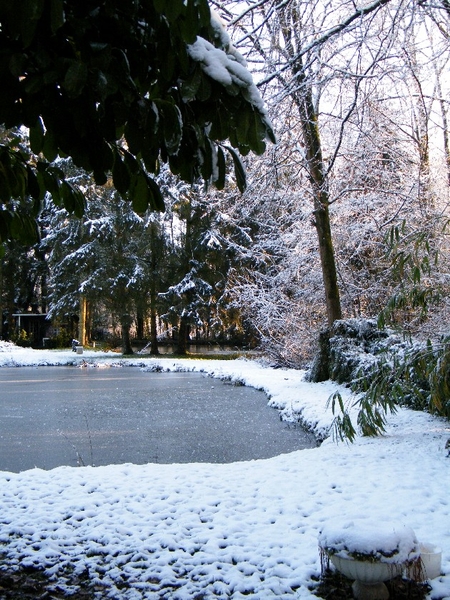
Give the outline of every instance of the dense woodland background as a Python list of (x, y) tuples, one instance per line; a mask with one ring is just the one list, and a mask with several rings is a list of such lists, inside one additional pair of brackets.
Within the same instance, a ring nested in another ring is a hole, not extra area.
[[(30, 344), (30, 337), (16, 328), (14, 314), (34, 311), (51, 316), (53, 343), (67, 344), (73, 336), (85, 343), (108, 341), (130, 352), (133, 339), (149, 341), (152, 353), (158, 352), (157, 338), (175, 339), (181, 354), (192, 340), (263, 348), (279, 365), (304, 366), (316, 350), (318, 331), (342, 317), (375, 317), (419, 338), (435, 340), (448, 333), (449, 299), (448, 207), (450, 184), (449, 98), (450, 84), (450, 6), (447, 2), (380, 0), (358, 8), (352, 0), (309, 1), (227, 0), (209, 2), (225, 24), (235, 47), (245, 58), (264, 99), (278, 142), (267, 145), (264, 155), (244, 157), (248, 185), (242, 195), (234, 175), (228, 174), (225, 189), (218, 191), (201, 180), (187, 185), (163, 166), (157, 176), (166, 206), (165, 212), (134, 212), (133, 205), (122, 197), (109, 180), (102, 187), (68, 159), (55, 159), (68, 180), (84, 190), (88, 205), (82, 217), (69, 213), (47, 196), (39, 218), (40, 241), (27, 247), (14, 239), (4, 243), (5, 251), (0, 263), (0, 312), (3, 316), (3, 336)], [(28, 148), (27, 130), (2, 128), (0, 141)], [(241, 126), (244, 133), (249, 126), (244, 113)]]

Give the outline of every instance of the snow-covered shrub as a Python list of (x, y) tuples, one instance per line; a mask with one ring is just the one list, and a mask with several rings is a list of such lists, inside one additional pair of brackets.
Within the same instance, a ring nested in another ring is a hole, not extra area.
[(352, 319), (336, 321), (329, 330), (323, 332), (321, 338), (321, 351), (314, 359), (309, 372), (308, 379), (314, 381), (329, 379), (355, 387), (360, 380), (368, 380), (376, 370), (381, 357), (394, 351), (404, 349), (407, 343), (398, 335), (391, 331), (379, 329), (375, 319), (350, 318)]
[(329, 332), (323, 334), (321, 351), (314, 360), (307, 378), (313, 381), (331, 379), (350, 386), (356, 395), (352, 408), (358, 408), (356, 423), (352, 421), (348, 408), (343, 403), (341, 395), (337, 391), (330, 399), (331, 408), (336, 415), (334, 425), (336, 437), (352, 441), (358, 431), (364, 435), (378, 435), (384, 432), (387, 413), (396, 411), (398, 405), (407, 406), (416, 410), (424, 410), (450, 418), (450, 338), (443, 338), (439, 343), (410, 341), (388, 330), (379, 330), (375, 320), (351, 319), (335, 322)]

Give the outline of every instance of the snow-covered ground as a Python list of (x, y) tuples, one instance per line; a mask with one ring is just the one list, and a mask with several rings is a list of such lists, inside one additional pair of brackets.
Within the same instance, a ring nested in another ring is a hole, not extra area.
[[(48, 471), (36, 469), (17, 474), (0, 471), (0, 552), (6, 552), (12, 564), (41, 566), (59, 578), (71, 570), (86, 572), (109, 593), (111, 598), (191, 600), (195, 598), (269, 599), (315, 598), (311, 589), (320, 573), (318, 537), (323, 528), (357, 523), (412, 528), (420, 542), (430, 542), (442, 548), (442, 575), (432, 581), (431, 599), (450, 599), (450, 458), (445, 445), (450, 436), (450, 422), (421, 413), (402, 409), (390, 417), (386, 435), (379, 438), (358, 438), (353, 445), (336, 444), (330, 437), (319, 447), (264, 460), (227, 464), (119, 465), (103, 467), (63, 467)], [(271, 369), (249, 360), (217, 361), (135, 358), (125, 362), (143, 368), (203, 371), (215, 377), (236, 379), (266, 391), (272, 404), (288, 415), (296, 413), (320, 436), (329, 429), (333, 416), (326, 407), (329, 396), (339, 387), (335, 383), (311, 384), (304, 381), (302, 371)], [(36, 351), (22, 349), (0, 342), (0, 366), (77, 364), (102, 366), (121, 365), (121, 357), (85, 351), (82, 357), (68, 351)], [(349, 397), (347, 389), (339, 388), (344, 397)], [(0, 436), (2, 424), (0, 391)]]

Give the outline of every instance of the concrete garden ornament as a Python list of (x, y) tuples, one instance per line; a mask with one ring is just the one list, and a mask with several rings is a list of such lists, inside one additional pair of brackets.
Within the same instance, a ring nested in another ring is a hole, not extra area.
[(330, 562), (344, 575), (350, 579), (354, 579), (353, 588), (354, 597), (360, 600), (385, 600), (390, 596), (384, 582), (394, 578), (406, 572), (410, 578), (420, 579), (422, 567), (420, 556), (420, 547), (413, 530), (406, 527), (384, 524), (368, 525), (363, 521), (353, 521), (341, 526), (328, 525), (322, 531), (319, 537), (319, 543), (323, 569), (328, 568)]

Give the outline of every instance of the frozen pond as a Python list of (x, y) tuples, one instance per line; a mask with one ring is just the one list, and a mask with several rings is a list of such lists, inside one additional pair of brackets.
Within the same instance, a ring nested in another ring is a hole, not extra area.
[(106, 369), (65, 367), (0, 368), (0, 470), (17, 472), (35, 467), (49, 469), (63, 465), (101, 465), (127, 463), (143, 464), (148, 462), (167, 463), (203, 462), (224, 463), (270, 457), (317, 445), (313, 437), (297, 425), (281, 422), (276, 410), (267, 406), (267, 395), (252, 388), (233, 385), (195, 373), (147, 372), (131, 367)]

